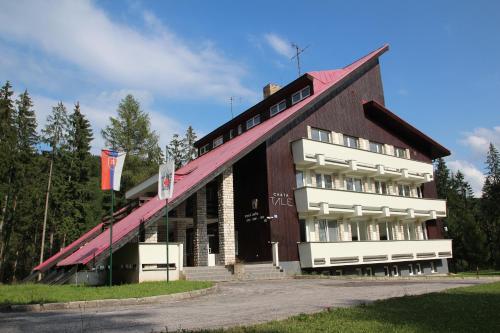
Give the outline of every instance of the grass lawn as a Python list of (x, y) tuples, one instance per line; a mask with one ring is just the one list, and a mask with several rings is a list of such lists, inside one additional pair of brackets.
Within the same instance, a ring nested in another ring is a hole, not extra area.
[[(496, 276), (500, 277), (500, 271), (496, 270), (480, 270), (479, 272), (479, 276), (481, 277)], [(478, 276), (476, 271), (471, 271), (469, 272), (460, 272), (456, 274), (454, 274), (455, 276), (472, 277)]]
[(276, 321), (254, 326), (233, 328), (227, 330), (205, 331), (201, 332), (251, 333), (312, 332), (500, 332), (500, 282), (456, 289), (419, 296), (409, 296), (391, 299), (349, 308), (338, 308), (312, 315), (299, 315), (283, 321)]
[(69, 285), (58, 285), (52, 286), (40, 284), (26, 284), (0, 285), (0, 305), (47, 303), (76, 301), (106, 299), (118, 299), (143, 297), (170, 294), (189, 291), (211, 287), (213, 283), (202, 281), (186, 281), (180, 280), (168, 283), (164, 282), (147, 282), (139, 284), (132, 284), (107, 287), (92, 287)]

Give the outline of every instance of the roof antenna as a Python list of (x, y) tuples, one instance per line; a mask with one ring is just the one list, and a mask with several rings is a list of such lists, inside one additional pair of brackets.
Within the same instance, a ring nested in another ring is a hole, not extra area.
[[(234, 117), (233, 110), (233, 103), (234, 103), (236, 98), (238, 97), (235, 96), (230, 96), (229, 101), (230, 99), (230, 103), (231, 119), (235, 118)], [(241, 97), (238, 98), (241, 103)]]
[(292, 41), (291, 45), (294, 49), (295, 47), (295, 52), (296, 54), (290, 59), (292, 60), (296, 59), (297, 63), (298, 77), (300, 77), (301, 73), (300, 58), (300, 54), (304, 52), (310, 45), (309, 45), (304, 48), (299, 48), (301, 47), (297, 44), (293, 42)]

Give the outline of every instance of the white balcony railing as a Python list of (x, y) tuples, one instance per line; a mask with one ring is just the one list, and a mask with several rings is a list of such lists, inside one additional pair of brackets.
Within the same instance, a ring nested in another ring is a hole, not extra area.
[(295, 200), (298, 213), (315, 213), (319, 215), (340, 214), (347, 214), (352, 213), (353, 216), (378, 215), (381, 217), (398, 216), (404, 216), (408, 218), (413, 218), (420, 217), (429, 219), (433, 219), (446, 216), (446, 202), (445, 200), (404, 197), (392, 195), (384, 195), (371, 193), (329, 189), (310, 187), (302, 187), (295, 190)]
[(307, 242), (298, 244), (299, 249), (300, 263), (302, 268), (332, 267), (338, 266), (368, 264), (385, 263), (439, 259), (452, 257), (452, 240), (441, 239), (439, 240), (399, 241), (363, 241), (341, 242)]
[(292, 147), (294, 162), (297, 166), (306, 168), (331, 170), (335, 172), (344, 172), (357, 173), (379, 177), (394, 180), (404, 180), (415, 183), (423, 183), (433, 181), (433, 168), (432, 164), (394, 156), (390, 155), (376, 153), (365, 150), (347, 147), (342, 145), (320, 142), (308, 139), (301, 139), (293, 142)]

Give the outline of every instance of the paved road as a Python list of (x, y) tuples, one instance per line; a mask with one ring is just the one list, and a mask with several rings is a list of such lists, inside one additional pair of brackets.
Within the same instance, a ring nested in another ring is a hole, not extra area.
[(172, 301), (151, 305), (137, 305), (118, 308), (56, 311), (36, 313), (0, 313), (0, 332), (155, 332), (168, 330), (224, 327), (245, 324), (249, 324), (284, 318), (301, 313), (311, 313), (320, 311), (326, 307), (335, 307), (350, 306), (361, 303), (398, 296), (427, 293), (452, 288), (488, 282), (488, 280), (460, 279), (410, 280), (364, 280), (289, 279), (283, 280), (236, 282), (221, 283), (216, 293), (182, 301)]

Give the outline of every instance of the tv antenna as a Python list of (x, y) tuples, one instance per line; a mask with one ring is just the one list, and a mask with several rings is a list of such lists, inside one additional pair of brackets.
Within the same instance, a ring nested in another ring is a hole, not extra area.
[(232, 120), (234, 118), (233, 109), (233, 105), (236, 99), (238, 99), (241, 103), (241, 97), (232, 96), (231, 95), (229, 99), (230, 101), (230, 106), (231, 116)]
[(292, 60), (296, 59), (297, 63), (298, 76), (300, 77), (301, 73), (300, 56), (300, 54), (304, 52), (310, 45), (309, 45), (304, 48), (299, 48), (301, 47), (297, 44), (293, 42), (292, 41), (291, 45), (295, 50), (295, 55), (290, 59)]

